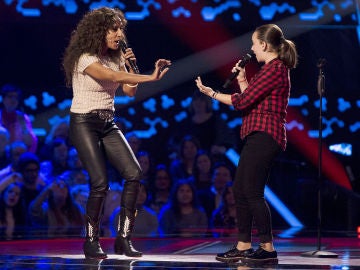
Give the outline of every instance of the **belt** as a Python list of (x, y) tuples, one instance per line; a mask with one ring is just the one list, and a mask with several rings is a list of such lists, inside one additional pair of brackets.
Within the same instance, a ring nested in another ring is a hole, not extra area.
[(111, 110), (93, 110), (89, 112), (89, 114), (93, 114), (97, 116), (102, 120), (107, 121), (112, 121), (114, 117), (114, 112)]
[(87, 113), (73, 113), (80, 116), (95, 116), (104, 121), (109, 122), (113, 120), (114, 116), (114, 112), (111, 110), (104, 110), (98, 109), (100, 110), (93, 110)]

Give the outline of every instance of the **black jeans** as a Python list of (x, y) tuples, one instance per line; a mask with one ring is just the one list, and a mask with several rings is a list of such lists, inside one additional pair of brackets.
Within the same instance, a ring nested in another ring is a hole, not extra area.
[[(102, 205), (95, 207), (89, 207), (89, 202), (104, 199), (109, 188), (107, 174), (106, 161), (108, 160), (113, 167), (117, 170), (127, 183), (131, 182), (138, 186), (142, 172), (138, 162), (133, 152), (122, 133), (114, 122), (102, 120), (95, 114), (82, 114), (70, 113), (70, 138), (72, 143), (77, 150), (79, 157), (88, 173), (90, 178), (90, 192), (87, 206), (87, 214), (92, 217), (98, 215), (101, 210)], [(131, 206), (133, 203), (135, 208), (136, 197), (131, 199)]]
[(273, 238), (272, 234), (271, 215), (269, 207), (264, 198), (264, 190), (270, 174), (271, 167), (275, 158), (280, 153), (281, 148), (273, 138), (268, 134), (264, 132), (254, 132), (247, 136), (245, 143), (240, 154), (240, 160), (236, 171), (233, 188), (237, 211), (238, 233), (238, 240), (244, 242), (251, 242), (251, 236), (253, 221), (258, 231), (258, 235), (261, 243), (271, 242)]

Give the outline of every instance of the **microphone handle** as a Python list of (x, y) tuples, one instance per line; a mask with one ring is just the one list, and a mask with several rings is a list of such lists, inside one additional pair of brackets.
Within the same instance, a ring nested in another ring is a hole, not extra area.
[[(140, 73), (139, 69), (137, 65), (134, 60), (128, 59), (130, 65), (132, 70), (136, 73), (138, 74)], [(125, 54), (126, 50), (128, 47), (126, 42), (122, 40), (121, 41), (120, 39), (119, 44), (121, 47), (122, 52)]]
[(232, 74), (226, 81), (223, 85), (222, 87), (225, 88), (227, 88), (235, 78), (236, 78), (240, 71), (238, 69), (237, 71), (232, 73)]
[(137, 65), (136, 64), (133, 60), (130, 59), (128, 60), (132, 70), (136, 73), (139, 74), (140, 72)]

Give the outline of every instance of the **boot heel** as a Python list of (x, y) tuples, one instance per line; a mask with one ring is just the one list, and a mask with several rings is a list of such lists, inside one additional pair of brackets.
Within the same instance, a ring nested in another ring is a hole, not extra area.
[(142, 256), (142, 252), (137, 251), (132, 245), (131, 240), (127, 238), (121, 237), (117, 237), (115, 241), (115, 253), (120, 255), (124, 254), (125, 256), (132, 257), (140, 257)]
[(123, 248), (118, 244), (117, 245), (117, 241), (115, 241), (114, 248), (114, 250), (115, 254), (122, 255), (124, 254)]
[(90, 241), (86, 240), (84, 243), (83, 248), (84, 254), (87, 259), (103, 259), (107, 258), (107, 254), (103, 252), (99, 242), (95, 240), (96, 241)]

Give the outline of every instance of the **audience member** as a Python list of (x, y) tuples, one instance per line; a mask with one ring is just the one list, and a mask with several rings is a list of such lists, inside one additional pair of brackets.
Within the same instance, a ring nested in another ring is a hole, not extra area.
[(29, 207), (29, 213), (31, 221), (32, 231), (33, 236), (35, 236), (37, 231), (41, 236), (54, 237), (80, 236), (83, 229), (83, 216), (80, 207), (73, 200), (70, 194), (69, 186), (59, 177), (42, 190), (42, 191), (32, 202)]
[[(0, 188), (0, 240), (9, 240), (21, 238), (24, 238), (26, 230), (26, 215), (27, 213), (25, 204), (22, 197), (21, 190), (21, 183), (16, 180), (12, 180), (14, 181), (6, 186), (7, 187)], [(16, 176), (11, 178), (16, 179)]]
[(151, 179), (149, 188), (150, 188), (148, 203), (149, 207), (157, 213), (159, 213), (160, 210), (169, 200), (172, 184), (172, 180), (169, 172), (167, 168), (164, 164), (160, 164), (155, 168), (154, 177)]
[(28, 150), (27, 149), (26, 145), (22, 142), (14, 142), (9, 145), (8, 149), (9, 161), (10, 159), (10, 164), (0, 170), (0, 180), (14, 172), (18, 172), (18, 165), (19, 157), (24, 153)]
[(136, 156), (139, 151), (140, 151), (142, 143), (142, 141), (141, 139), (135, 132), (131, 131), (132, 132), (127, 132), (125, 135), (125, 137), (130, 146)]
[(232, 232), (236, 233), (236, 208), (234, 196), (233, 191), (232, 182), (228, 182), (222, 194), (222, 198), (219, 207), (215, 209), (212, 215), (211, 223), (211, 227), (217, 229), (221, 229), (221, 236), (225, 236)]
[(74, 201), (78, 204), (80, 208), (81, 213), (85, 218), (86, 209), (86, 205), (89, 195), (90, 190), (88, 184), (76, 184), (72, 186), (69, 185), (70, 189), (70, 193)]
[(159, 217), (159, 232), (161, 236), (171, 236), (188, 237), (205, 236), (208, 226), (208, 220), (206, 214), (201, 206), (197, 203), (196, 191), (194, 186), (190, 180), (179, 180), (175, 184), (171, 194), (169, 203), (160, 210)]
[(232, 171), (231, 167), (227, 164), (223, 162), (217, 162), (214, 166), (212, 177), (212, 186), (208, 189), (203, 189), (198, 191), (198, 195), (199, 199), (207, 214), (208, 219), (210, 220), (212, 216), (214, 210), (219, 207), (221, 200), (223, 192), (227, 184), (233, 180)]
[(21, 174), (23, 178), (23, 185), (22, 190), (26, 206), (29, 206), (32, 201), (39, 195), (41, 191), (47, 183), (47, 179), (41, 179), (39, 172), (40, 168), (40, 162), (38, 156), (30, 152), (25, 152), (19, 157), (18, 164), (18, 170)]
[(67, 119), (62, 119), (58, 121), (53, 125), (52, 125), (51, 129), (46, 137), (44, 142), (42, 146), (40, 148), (38, 152), (39, 157), (43, 160), (50, 160), (52, 157), (53, 142), (57, 139), (63, 140), (69, 147), (71, 144), (69, 140), (69, 120)]
[[(147, 200), (147, 189), (146, 185), (142, 182), (140, 186), (139, 193), (137, 199), (136, 205), (137, 213), (133, 232), (133, 236), (140, 237), (152, 237), (158, 235), (158, 220), (156, 212), (144, 205)], [(110, 218), (110, 222), (112, 230), (112, 236), (116, 236), (117, 230), (117, 225), (119, 221), (120, 213), (120, 207), (117, 207)]]
[(10, 142), (10, 135), (8, 131), (5, 127), (1, 126), (0, 127), (0, 169), (4, 168), (5, 167), (10, 164), (10, 160), (7, 149)]
[(170, 173), (174, 182), (180, 179), (185, 179), (190, 177), (193, 173), (194, 160), (198, 150), (200, 149), (200, 144), (197, 138), (191, 135), (187, 135), (183, 137), (179, 147), (179, 155), (176, 159), (171, 162), (170, 169)]
[(10, 142), (21, 141), (25, 143), (28, 151), (35, 153), (37, 150), (38, 139), (34, 133), (30, 119), (28, 115), (18, 109), (21, 97), (21, 89), (14, 85), (10, 84), (7, 84), (2, 87), (1, 91), (2, 99), (2, 107), (0, 110), (0, 125), (5, 127), (9, 131), (10, 137)]
[(69, 143), (69, 120), (67, 117), (66, 119), (62, 119), (57, 122), (57, 123), (53, 125), (50, 131), (46, 137), (45, 142), (45, 143), (50, 144), (56, 139), (63, 139), (68, 145)]
[(50, 150), (50, 159), (52, 166), (52, 173), (53, 177), (59, 176), (60, 175), (64, 172), (69, 169), (68, 164), (68, 151), (69, 147), (64, 139), (56, 138), (58, 139), (54, 139), (51, 145), (52, 146)]
[(142, 170), (142, 179), (141, 181), (147, 186), (151, 185), (150, 184), (149, 182), (153, 169), (151, 157), (149, 152), (145, 151), (139, 151), (137, 155), (136, 156)]
[(206, 189), (204, 190), (209, 190), (212, 184), (212, 162), (210, 154), (206, 151), (201, 149), (197, 153), (194, 162), (193, 175), (189, 178), (193, 181), (196, 188), (198, 192), (201, 190)]
[(192, 100), (189, 107), (189, 116), (180, 126), (179, 130), (182, 132), (178, 133), (182, 136), (186, 134), (192, 135), (198, 139), (200, 143), (200, 148), (206, 150), (213, 156), (222, 159), (225, 152), (228, 148), (236, 146), (237, 137), (233, 130), (228, 127), (226, 122), (222, 119), (218, 113), (213, 110), (212, 102), (211, 98), (196, 90), (192, 96)]
[(68, 169), (64, 171), (61, 175), (61, 176), (71, 188), (76, 185), (80, 184), (81, 185), (86, 184), (87, 186), (89, 180), (89, 176), (87, 171), (83, 168), (83, 165), (79, 157), (76, 149), (72, 147), (68, 150), (67, 159), (67, 167)]

